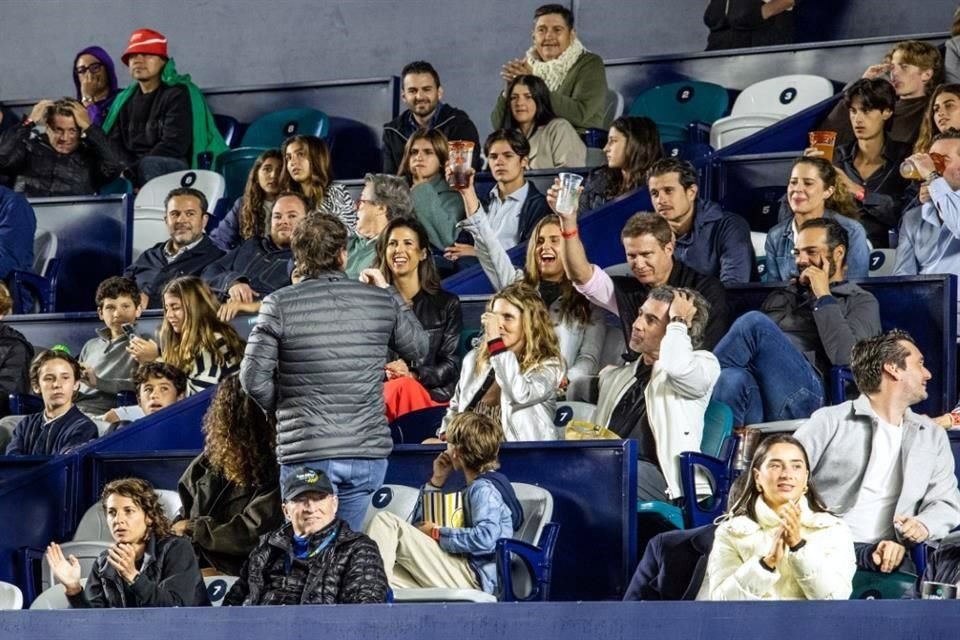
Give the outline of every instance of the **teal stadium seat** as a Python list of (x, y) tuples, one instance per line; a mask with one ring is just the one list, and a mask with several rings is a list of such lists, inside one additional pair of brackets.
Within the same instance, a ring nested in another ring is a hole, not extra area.
[[(629, 116), (647, 116), (656, 122), (662, 142), (707, 142), (709, 126), (728, 112), (730, 100), (728, 92), (724, 87), (711, 83), (690, 80), (657, 86), (644, 92), (634, 100), (629, 110)], [(695, 123), (704, 131), (693, 138), (689, 134), (690, 125)]]
[(227, 151), (218, 158), (218, 170), (226, 179), (226, 197), (230, 203), (242, 195), (249, 172), (257, 157), (265, 150), (280, 147), (285, 139), (293, 135), (309, 135), (326, 138), (330, 129), (330, 120), (326, 114), (318, 110), (307, 108), (294, 108), (270, 112), (256, 118), (244, 132), (240, 147)]

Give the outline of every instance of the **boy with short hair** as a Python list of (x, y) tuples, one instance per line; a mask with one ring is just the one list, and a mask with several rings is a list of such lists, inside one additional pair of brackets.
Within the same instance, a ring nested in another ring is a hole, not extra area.
[(88, 340), (80, 352), (81, 382), (79, 397), (77, 403), (84, 412), (92, 416), (101, 416), (116, 406), (116, 394), (122, 391), (134, 391), (133, 374), (137, 363), (127, 350), (129, 337), (123, 329), (124, 325), (135, 325), (142, 312), (140, 292), (135, 280), (124, 277), (115, 276), (105, 279), (98, 287), (96, 293), (97, 314), (105, 326), (97, 331), (97, 337)]
[(11, 441), (6, 450), (6, 455), (32, 455), (47, 456), (63, 454), (97, 437), (98, 433), (96, 425), (80, 411), (74, 403), (74, 397), (79, 386), (80, 368), (78, 362), (71, 356), (63, 351), (48, 350), (40, 353), (33, 361), (30, 368), (30, 378), (34, 391), (42, 396), (44, 407), (39, 413), (24, 417), (15, 427)]
[(112, 424), (105, 435), (112, 433), (138, 419), (149, 416), (156, 412), (169, 406), (184, 398), (187, 388), (187, 376), (182, 370), (167, 363), (155, 361), (140, 365), (134, 374), (133, 379), (137, 389), (138, 405), (119, 407), (109, 410), (104, 416), (104, 420)]
[(447, 450), (434, 459), (432, 478), (421, 488), (421, 493), (441, 492), (453, 469), (462, 470), (467, 483), (464, 499), (464, 527), (442, 527), (435, 523), (422, 520), (422, 505), (415, 511), (413, 525), (388, 512), (382, 511), (373, 518), (366, 533), (378, 544), (390, 586), (394, 588), (469, 588), (494, 593), (498, 585), (495, 558), (496, 540), (512, 537), (524, 521), (522, 508), (507, 478), (494, 470), (499, 467), (498, 454), (503, 435), (500, 426), (489, 418), (470, 412), (456, 415), (447, 428)]

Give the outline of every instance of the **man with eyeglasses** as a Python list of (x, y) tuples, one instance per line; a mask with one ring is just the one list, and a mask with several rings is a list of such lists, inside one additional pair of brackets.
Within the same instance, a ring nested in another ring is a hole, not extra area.
[[(7, 130), (0, 137), (0, 172), (15, 175), (14, 189), (30, 197), (72, 196), (94, 194), (103, 186), (119, 176), (125, 166), (118, 151), (98, 126), (92, 124), (87, 111), (79, 102), (67, 98), (57, 101), (43, 100), (36, 104), (20, 125)], [(44, 134), (34, 129), (39, 126), (46, 128)]]
[(802, 223), (798, 232), (794, 253), (798, 275), (784, 288), (773, 291), (762, 304), (762, 310), (749, 312), (739, 317), (713, 350), (722, 368), (712, 398), (732, 407), (735, 427), (770, 421), (806, 418), (824, 404), (826, 381), (832, 366), (849, 366), (852, 347), (856, 342), (879, 334), (881, 330), (878, 302), (874, 296), (857, 285), (846, 280), (846, 258), (849, 240), (845, 229), (833, 219), (819, 218)]

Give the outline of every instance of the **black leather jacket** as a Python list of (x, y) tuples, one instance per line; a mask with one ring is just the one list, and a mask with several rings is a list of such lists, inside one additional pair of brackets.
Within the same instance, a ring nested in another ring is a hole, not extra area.
[(429, 392), (433, 401), (446, 402), (451, 398), (459, 377), (460, 361), (458, 350), (462, 327), (462, 314), (459, 298), (441, 289), (433, 295), (421, 289), (411, 302), (414, 313), (429, 336), (429, 348), (427, 356), (412, 366), (420, 382)]

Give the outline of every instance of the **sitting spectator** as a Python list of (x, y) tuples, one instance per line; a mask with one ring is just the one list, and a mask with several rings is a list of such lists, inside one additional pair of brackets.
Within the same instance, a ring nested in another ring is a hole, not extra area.
[(792, 436), (779, 434), (763, 440), (754, 454), (749, 472), (752, 477), (743, 483), (743, 490), (733, 503), (717, 529), (707, 568), (709, 600), (842, 600), (850, 597), (856, 564), (851, 533), (846, 524), (831, 513), (815, 488), (807, 455), (802, 444)]
[(308, 465), (323, 470), (338, 488), (339, 517), (359, 531), (373, 492), (382, 485), (393, 444), (384, 413), (383, 386), (385, 365), (391, 350), (407, 362), (420, 362), (427, 354), (429, 338), (410, 308), (394, 290), (367, 286), (344, 276), (348, 230), (340, 220), (326, 214), (311, 214), (297, 227), (292, 243), (295, 261), (302, 280), (265, 297), (244, 352), (240, 376), (245, 390), (268, 415), (277, 415), (277, 456), (281, 466), (281, 485)]
[(136, 335), (136, 323), (142, 313), (140, 291), (135, 282), (128, 278), (116, 276), (106, 279), (98, 285), (95, 298), (98, 316), (105, 326), (97, 330), (97, 336), (87, 341), (80, 352), (81, 383), (77, 403), (81, 410), (92, 416), (104, 414), (117, 405), (117, 393), (135, 390), (133, 375), (137, 363), (127, 350), (130, 337)]
[(500, 425), (507, 441), (555, 440), (558, 436), (554, 423), (557, 390), (561, 385), (565, 369), (557, 338), (545, 306), (537, 291), (522, 284), (513, 284), (494, 294), (481, 317), (483, 332), (482, 342), (464, 358), (459, 380), (438, 433), (441, 439), (458, 415), (464, 413), (476, 413), (489, 418)]
[[(515, 282), (521, 282), (538, 291), (547, 308), (557, 336), (563, 360), (568, 365), (567, 376), (571, 391), (577, 389), (578, 394), (589, 396), (589, 379), (597, 373), (606, 330), (603, 310), (592, 304), (576, 290), (564, 271), (562, 254), (564, 249), (559, 217), (550, 214), (540, 219), (532, 233), (532, 241), (528, 242), (524, 269), (515, 268), (484, 217), (476, 215), (468, 219), (465, 227), (473, 236), (478, 259), (495, 290), (499, 290)], [(590, 397), (573, 397), (568, 393), (569, 399), (590, 401)]]
[(837, 221), (829, 218), (816, 218), (801, 224), (795, 251), (796, 268), (800, 275), (781, 289), (772, 291), (763, 302), (762, 311), (752, 311), (740, 316), (714, 350), (723, 370), (712, 397), (732, 408), (735, 426), (749, 425), (766, 421), (806, 418), (824, 403), (827, 376), (833, 366), (848, 366), (853, 345), (880, 332), (879, 306), (874, 296), (846, 279), (847, 233)]
[(397, 176), (367, 173), (365, 177), (365, 184), (360, 198), (357, 203), (357, 213), (356, 232), (352, 234), (348, 242), (345, 272), (348, 277), (357, 279), (362, 271), (374, 265), (377, 255), (377, 242), (381, 233), (391, 221), (412, 216), (413, 212), (409, 188), (405, 180)]
[(448, 527), (423, 519), (422, 501), (414, 513), (412, 525), (389, 511), (378, 511), (368, 526), (368, 534), (378, 545), (390, 587), (397, 588), (481, 589), (487, 593), (497, 593), (498, 581), (495, 553), (497, 541), (502, 538), (512, 538), (524, 521), (523, 509), (507, 477), (495, 470), (499, 468), (498, 454), (504, 434), (496, 422), (488, 417), (468, 413), (459, 415), (449, 423), (447, 435), (447, 449), (435, 458), (431, 478), (421, 488), (421, 494), (441, 492), (453, 470), (463, 471), (467, 486), (463, 497), (465, 520), (461, 527)]
[[(18, 331), (12, 327), (2, 322), (3, 318), (10, 314), (13, 306), (13, 301), (9, 291), (5, 284), (0, 280), (0, 417), (8, 415), (9, 409), (9, 395), (17, 393), (28, 393), (30, 388), (30, 378), (29, 373), (30, 363), (34, 355), (34, 349), (31, 343)], [(0, 442), (0, 450), (5, 450), (7, 442)], [(7, 432), (0, 430), (0, 439)]]
[(899, 236), (894, 275), (942, 274), (960, 274), (960, 129), (948, 129), (936, 136), (930, 147), (930, 152), (939, 154), (945, 159), (942, 176), (928, 154), (914, 154), (911, 159), (925, 180), (929, 190), (926, 203), (918, 203), (904, 214)]
[(586, 181), (580, 199), (579, 207), (581, 211), (586, 212), (599, 208), (614, 198), (642, 187), (648, 171), (652, 164), (662, 157), (662, 148), (656, 124), (650, 119), (645, 117), (620, 117), (611, 124), (607, 140), (603, 150), (606, 157), (606, 165), (592, 171)]
[[(950, 129), (960, 129), (960, 84), (940, 84), (933, 92), (928, 103), (920, 129), (919, 135), (913, 149), (913, 153), (929, 153), (934, 137)], [(925, 182), (920, 182), (918, 196), (904, 207), (904, 216), (909, 209), (929, 202), (929, 185)]]
[(184, 372), (188, 376), (187, 397), (217, 384), (221, 380), (237, 371), (244, 349), (244, 343), (232, 326), (217, 317), (217, 303), (214, 294), (199, 277), (185, 276), (170, 281), (163, 289), (164, 316), (159, 332), (159, 345), (153, 340), (131, 337), (128, 350), (139, 363), (153, 362), (159, 358)]
[(912, 412), (909, 407), (927, 398), (926, 384), (931, 376), (913, 339), (907, 333), (896, 330), (858, 342), (853, 350), (851, 366), (860, 398), (818, 411), (795, 434), (808, 450), (811, 471), (825, 499), (849, 526), (856, 544), (858, 567), (888, 573), (897, 570), (905, 559), (906, 547), (940, 539), (960, 523), (960, 496), (954, 471), (955, 463), (946, 433), (926, 417)]
[[(461, 192), (467, 214), (471, 218), (458, 223), (459, 228), (477, 224), (481, 218), (490, 228), (503, 249), (507, 250), (528, 240), (537, 222), (550, 212), (543, 195), (534, 184), (526, 179), (524, 174), (528, 166), (529, 144), (523, 134), (516, 130), (498, 130), (489, 135), (484, 144), (484, 150), (496, 185), (490, 190), (488, 203), (484, 207), (477, 196), (474, 181), (476, 174), (471, 172), (468, 187)], [(472, 245), (457, 242), (445, 249), (444, 258), (455, 261), (467, 256), (476, 257), (476, 251)], [(447, 174), (453, 170), (448, 166)]]
[(167, 283), (175, 278), (188, 275), (199, 275), (207, 265), (224, 255), (204, 233), (209, 216), (207, 199), (203, 192), (193, 188), (181, 187), (170, 191), (165, 200), (165, 222), (170, 236), (169, 240), (157, 244), (143, 252), (125, 271), (124, 275), (135, 280), (141, 292), (141, 305), (144, 309), (161, 307), (163, 303), (161, 293)]
[(0, 281), (5, 281), (13, 270), (32, 271), (34, 258), (33, 241), (36, 230), (36, 218), (32, 207), (24, 196), (0, 185)]
[(147, 481), (135, 478), (113, 480), (105, 486), (101, 495), (101, 502), (114, 544), (102, 552), (91, 570), (85, 585), (81, 585), (81, 565), (75, 556), (65, 557), (58, 543), (50, 543), (45, 555), (54, 578), (63, 585), (72, 608), (119, 608), (204, 606), (210, 604), (205, 586), (189, 541), (171, 534), (170, 522), (154, 489)]
[[(442, 102), (444, 91), (437, 72), (429, 62), (415, 61), (406, 65), (401, 71), (401, 100), (409, 108), (383, 127), (383, 173), (397, 174), (403, 165), (402, 161), (408, 139), (420, 129), (435, 130), (443, 134), (447, 140), (460, 140), (473, 142), (479, 148), (479, 137), (476, 127), (465, 112)], [(479, 170), (482, 160), (479, 153), (473, 153), (473, 168)]]
[(381, 287), (392, 286), (410, 306), (429, 338), (429, 347), (426, 357), (410, 363), (399, 357), (389, 360), (385, 367), (387, 380), (384, 385), (387, 420), (392, 422), (398, 416), (427, 407), (445, 406), (451, 397), (459, 376), (460, 360), (458, 352), (462, 323), (462, 314), (459, 298), (441, 289), (441, 283), (427, 245), (427, 231), (420, 222), (412, 218), (400, 218), (392, 220), (380, 235), (377, 244), (376, 268), (364, 270), (359, 279)]
[(398, 174), (406, 178), (411, 187), (410, 193), (413, 208), (417, 218), (426, 228), (432, 249), (438, 252), (453, 243), (456, 237), (456, 224), (465, 217), (463, 197), (451, 187), (444, 174), (449, 158), (448, 140), (438, 129), (420, 129), (413, 133), (408, 140)]
[(244, 241), (254, 237), (267, 236), (270, 226), (274, 202), (280, 190), (280, 178), (283, 168), (283, 159), (278, 149), (268, 149), (259, 155), (251, 168), (242, 196), (238, 198), (210, 236), (211, 241), (225, 252), (235, 248)]
[(280, 179), (280, 190), (300, 192), (308, 203), (308, 212), (315, 211), (337, 217), (349, 228), (353, 229), (357, 222), (354, 202), (346, 188), (340, 184), (333, 183), (332, 166), (328, 147), (322, 139), (314, 136), (295, 135), (286, 139), (281, 148), (281, 153), (284, 160), (284, 169)]
[[(92, 126), (87, 112), (80, 103), (70, 99), (63, 99), (55, 102), (44, 100), (37, 103), (21, 126), (5, 132), (0, 138), (0, 170), (16, 175), (14, 189), (30, 197), (46, 197), (84, 195), (94, 194), (103, 186), (119, 176), (124, 167), (123, 162), (113, 145), (97, 126)], [(35, 124), (45, 124), (45, 134), (32, 136)]]
[(118, 92), (118, 82), (113, 60), (103, 48), (96, 46), (91, 46), (80, 51), (75, 58), (73, 69), (73, 79), (76, 90), (76, 99), (82, 103), (92, 124), (98, 127), (102, 125)]
[(305, 467), (287, 476), (281, 481), (282, 509), (287, 522), (278, 529), (261, 537), (259, 544), (251, 552), (238, 578), (222, 603), (226, 606), (379, 603), (387, 602), (388, 583), (376, 544), (364, 534), (356, 532), (343, 520), (337, 517), (338, 501), (336, 489), (324, 471)]
[(307, 214), (306, 203), (302, 195), (292, 192), (281, 192), (276, 198), (270, 220), (269, 235), (256, 234), (246, 239), (237, 247), (210, 264), (203, 270), (202, 277), (221, 300), (250, 306), (260, 298), (290, 283), (287, 266), (292, 259), (290, 245), (293, 232)]
[(74, 397), (79, 385), (80, 367), (73, 357), (61, 351), (48, 350), (36, 355), (30, 366), (30, 381), (34, 391), (42, 396), (43, 409), (38, 413), (24, 417), (14, 428), (11, 441), (6, 448), (6, 455), (20, 455), (51, 456), (63, 454), (97, 437), (98, 433), (97, 426), (74, 405)]
[(258, 542), (259, 537), (276, 529), (282, 524), (277, 462), (274, 451), (276, 444), (275, 427), (260, 409), (242, 390), (237, 376), (230, 376), (221, 383), (203, 420), (204, 449), (190, 464), (181, 476), (178, 487), (182, 508), (172, 527), (172, 532), (192, 541), (202, 572), (239, 576), (245, 561)]
[(140, 365), (134, 373), (133, 381), (137, 389), (138, 405), (122, 406), (109, 410), (102, 418), (111, 425), (104, 435), (108, 435), (138, 419), (149, 416), (183, 399), (187, 390), (187, 377), (180, 369), (163, 362), (156, 361)]
[[(845, 90), (843, 102), (847, 107), (856, 140), (836, 148), (833, 164), (840, 170), (838, 177), (858, 203), (859, 217), (873, 248), (889, 247), (889, 232), (898, 228), (903, 207), (913, 196), (913, 189), (908, 192), (909, 182), (899, 174), (900, 164), (910, 152), (909, 145), (887, 138), (885, 131), (895, 108), (896, 94), (891, 84), (882, 78), (858, 80)], [(821, 151), (811, 148), (804, 151), (807, 156), (823, 155)]]
[[(649, 212), (639, 212), (628, 219), (621, 233), (621, 239), (632, 276), (611, 276), (588, 260), (582, 241), (578, 236), (577, 214), (576, 210), (560, 216), (565, 248), (561, 254), (565, 270), (579, 292), (594, 304), (618, 316), (623, 330), (625, 342), (629, 344), (633, 325), (650, 290), (661, 285), (696, 290), (709, 302), (710, 316), (703, 338), (704, 349), (711, 350), (728, 328), (726, 293), (720, 281), (691, 269), (682, 261), (674, 257), (675, 238), (669, 224), (662, 216)], [(548, 191), (548, 200), (554, 208), (559, 189), (556, 184)]]
[(856, 204), (837, 168), (824, 159), (805, 156), (794, 161), (787, 187), (787, 193), (780, 205), (779, 222), (768, 231), (765, 244), (767, 282), (786, 281), (795, 275), (795, 239), (798, 229), (806, 222), (813, 219), (827, 218), (835, 221), (844, 229), (848, 238), (845, 260), (848, 266), (846, 276), (855, 280), (868, 277), (870, 249), (864, 228), (856, 219), (858, 212)]
[(714, 539), (716, 525), (711, 524), (689, 529), (673, 530), (655, 535), (648, 543), (624, 596), (623, 601), (693, 600), (708, 586), (705, 579), (707, 561)]
[(656, 212), (667, 220), (675, 236), (675, 255), (696, 271), (718, 278), (724, 285), (750, 282), (754, 262), (749, 225), (741, 216), (723, 210), (718, 204), (698, 197), (697, 171), (690, 162), (672, 158), (661, 158), (651, 165), (646, 175), (651, 201)]
[(550, 102), (550, 91), (542, 79), (533, 75), (519, 75), (508, 84), (507, 93), (510, 108), (504, 110), (501, 121), (493, 123), (495, 128), (520, 130), (530, 142), (529, 166), (530, 170), (549, 169), (561, 167), (581, 167), (586, 165), (586, 146), (568, 120), (556, 116)]
[[(897, 98), (887, 136), (893, 140), (911, 146), (916, 142), (931, 91), (942, 81), (942, 58), (936, 47), (927, 43), (916, 41), (904, 41), (895, 44), (882, 63), (872, 65), (863, 73), (863, 79), (888, 78), (895, 89)], [(817, 129), (837, 131), (836, 144), (843, 145), (852, 142), (855, 137), (846, 105), (841, 100)]]
[[(720, 366), (712, 353), (699, 349), (709, 317), (709, 306), (703, 296), (693, 290), (659, 286), (650, 291), (632, 328), (628, 347), (640, 356), (635, 362), (618, 368), (607, 368), (600, 374), (598, 403), (592, 422), (607, 427), (622, 437), (638, 440), (638, 499), (642, 501), (676, 500), (683, 496), (679, 470), (679, 456), (683, 451), (699, 451), (704, 429), (704, 417), (711, 393), (720, 374)], [(696, 482), (701, 493), (708, 494), (711, 488), (705, 477), (699, 476)]]
[(703, 20), (709, 31), (706, 51), (754, 47), (763, 47), (794, 43), (794, 24), (793, 9), (797, 0), (709, 0)]
[[(500, 76), (508, 86), (517, 76), (534, 75), (544, 80), (550, 92), (550, 101), (557, 116), (563, 118), (579, 130), (604, 127), (607, 87), (605, 68), (601, 57), (585, 49), (576, 34), (573, 12), (561, 4), (547, 4), (537, 8), (534, 13), (533, 44), (523, 58), (510, 60), (502, 66)], [(510, 95), (506, 88), (498, 97), (491, 119), (494, 123), (502, 122)]]

